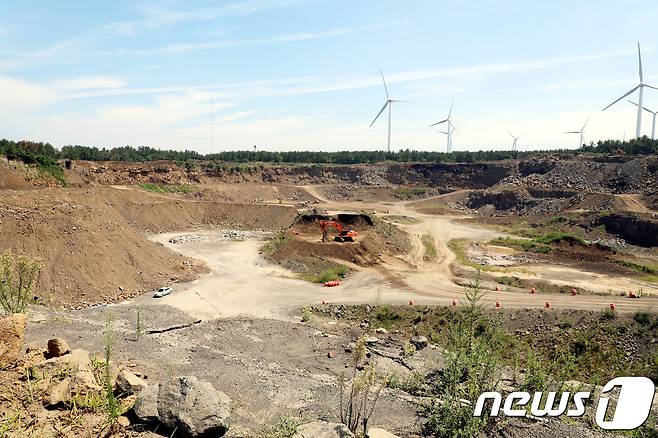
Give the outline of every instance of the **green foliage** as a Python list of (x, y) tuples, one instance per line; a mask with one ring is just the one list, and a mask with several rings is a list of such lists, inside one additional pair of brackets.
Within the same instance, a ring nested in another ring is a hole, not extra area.
[(555, 231), (536, 237), (533, 240), (538, 243), (549, 245), (556, 243), (565, 242), (576, 245), (583, 246), (587, 246), (587, 242), (581, 237), (573, 234), (560, 231)]
[(305, 280), (314, 283), (324, 283), (328, 281), (332, 281), (344, 278), (347, 274), (349, 270), (348, 266), (340, 265), (336, 265), (336, 266), (328, 268), (317, 274), (303, 274), (302, 277)]
[(548, 372), (541, 357), (535, 354), (532, 349), (528, 349), (526, 355), (525, 376), (524, 381), (521, 389), (528, 392), (543, 391), (547, 390), (547, 385), (549, 378)]
[[(465, 303), (448, 335), (446, 362), (442, 377), (437, 381), (435, 390), (438, 397), (427, 408), (425, 430), (426, 435), (441, 437), (476, 437), (486, 426), (489, 420), (487, 417), (473, 417), (472, 406), (481, 393), (492, 390), (495, 385), (495, 374), (499, 359), (498, 352), (501, 346), (501, 333), (496, 324), (483, 313), (484, 292), (482, 291), (479, 273), (478, 276), (465, 292)], [(465, 404), (461, 400), (468, 400), (472, 405)]]
[(25, 141), (16, 142), (4, 139), (0, 139), (0, 155), (4, 155), (8, 160), (19, 160), (26, 164), (35, 166), (39, 171), (48, 175), (56, 179), (60, 184), (65, 185), (64, 173), (57, 161), (59, 157), (59, 152), (49, 143)]
[(424, 251), (423, 260), (430, 262), (436, 261), (437, 257), (437, 250), (434, 239), (431, 235), (425, 234), (421, 237), (421, 241), (424, 247)]
[(616, 312), (609, 307), (607, 307), (602, 311), (601, 316), (601, 318), (604, 320), (612, 320), (616, 318)]
[(497, 238), (489, 242), (489, 243), (493, 245), (504, 246), (527, 252), (532, 252), (546, 254), (551, 251), (551, 247), (545, 244), (538, 243), (530, 239), (519, 239), (507, 237), (502, 238)]
[(292, 438), (297, 435), (298, 430), (302, 423), (301, 419), (290, 416), (283, 416), (278, 418), (274, 424), (265, 430), (262, 436), (265, 438)]
[(374, 365), (365, 363), (367, 350), (367, 336), (365, 335), (357, 340), (352, 356), (349, 384), (344, 373), (340, 376), (340, 386), (339, 409), (341, 422), (346, 425), (351, 432), (356, 434), (358, 430), (362, 430), (362, 435), (367, 436), (369, 425), (369, 420), (373, 414), (380, 394), (383, 387), (380, 380), (377, 370)]
[(196, 190), (193, 186), (185, 185), (169, 185), (150, 183), (142, 183), (138, 185), (141, 189), (157, 193), (191, 193)]
[(0, 307), (6, 313), (20, 313), (24, 312), (31, 297), (32, 290), (37, 280), (41, 267), (38, 259), (31, 259), (26, 256), (20, 256), (17, 259), (11, 250), (6, 250), (0, 257)]
[(104, 353), (105, 353), (103, 366), (103, 387), (104, 405), (106, 413), (106, 427), (111, 427), (115, 424), (118, 417), (122, 415), (125, 411), (122, 407), (120, 402), (114, 393), (113, 382), (111, 371), (111, 359), (116, 336), (114, 329), (112, 317), (108, 315), (105, 331), (103, 335)]
[(419, 198), (426, 194), (427, 190), (426, 188), (416, 187), (411, 188), (398, 188), (394, 190), (393, 194), (396, 198), (405, 200)]
[(630, 269), (635, 271), (639, 273), (654, 275), (658, 275), (658, 267), (646, 264), (643, 264), (623, 259), (614, 259), (614, 263), (619, 265)]
[(261, 247), (261, 251), (263, 252), (265, 256), (270, 256), (274, 254), (280, 246), (288, 242), (291, 238), (289, 234), (284, 230), (280, 230), (265, 244)]

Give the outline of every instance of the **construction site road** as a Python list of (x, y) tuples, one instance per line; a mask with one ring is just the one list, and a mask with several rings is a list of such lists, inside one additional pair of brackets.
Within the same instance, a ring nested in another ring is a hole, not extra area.
[[(415, 271), (392, 264), (388, 266), (361, 270), (355, 273), (338, 287), (325, 287), (298, 279), (288, 271), (263, 259), (259, 250), (264, 242), (263, 238), (256, 237), (235, 241), (220, 240), (218, 230), (196, 231), (192, 233), (165, 233), (152, 236), (153, 241), (161, 243), (173, 251), (206, 262), (210, 272), (193, 281), (175, 285), (173, 294), (157, 299), (148, 294), (133, 300), (138, 305), (167, 304), (179, 309), (193, 317), (207, 320), (240, 315), (293, 321), (303, 306), (325, 303), (344, 304), (380, 304), (453, 305), (453, 300), (458, 306), (464, 297), (464, 288), (452, 282), (446, 271), (454, 255), (444, 247), (435, 268), (425, 266)], [(521, 291), (492, 292), (486, 294), (485, 305), (493, 307), (497, 301), (502, 308), (543, 308), (547, 300), (554, 309), (603, 310), (613, 303), (620, 312), (658, 311), (658, 298), (630, 299), (618, 296), (529, 294)], [(473, 228), (483, 233), (493, 233), (491, 230), (469, 227), (441, 216), (435, 226), (445, 237), (469, 235), (473, 239)], [(191, 239), (183, 243), (169, 243), (170, 238), (188, 235), (202, 235), (206, 239), (200, 240)], [(391, 275), (399, 276), (407, 286), (391, 280)], [(388, 267), (392, 268), (389, 273), (384, 270)]]

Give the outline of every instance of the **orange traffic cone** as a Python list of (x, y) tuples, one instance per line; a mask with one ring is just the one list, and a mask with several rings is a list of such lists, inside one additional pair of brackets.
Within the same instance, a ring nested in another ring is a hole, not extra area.
[(530, 293), (532, 294), (536, 294), (536, 290), (534, 287), (530, 289)]
[(495, 286), (495, 291), (499, 291), (499, 287), (497, 286)]
[(550, 309), (551, 307), (551, 305), (549, 301), (546, 301), (545, 303), (545, 307), (546, 309)]
[(452, 302), (452, 306), (455, 307), (457, 306), (457, 304), (456, 300), (453, 300)]
[(609, 307), (611, 311), (615, 311), (616, 307), (617, 306), (613, 303), (612, 302), (609, 306)]
[(409, 305), (414, 305), (413, 299), (412, 301), (410, 298), (409, 303)]
[(496, 301), (495, 304), (495, 306), (493, 307), (497, 308), (501, 308), (501, 305), (499, 301)]
[(576, 296), (577, 294), (577, 290), (576, 288), (572, 288), (571, 290), (571, 294), (572, 296)]

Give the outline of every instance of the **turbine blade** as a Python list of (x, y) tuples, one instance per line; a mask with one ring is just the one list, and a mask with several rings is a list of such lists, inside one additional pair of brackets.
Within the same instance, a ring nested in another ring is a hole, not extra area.
[(508, 134), (513, 138), (515, 138), (513, 134), (508, 130), (507, 129)]
[(375, 122), (378, 118), (383, 112), (389, 104), (389, 103), (388, 99), (385, 104), (383, 106), (380, 111), (369, 126), (371, 127)]
[(640, 43), (638, 41), (637, 47), (638, 45), (638, 52), (639, 68), (639, 72), (640, 82), (644, 81), (643, 80), (642, 62), (641, 57)]
[(637, 85), (637, 86), (633, 88), (629, 91), (604, 108), (603, 109), (602, 111), (604, 111), (618, 102), (629, 95), (636, 91), (641, 85)]
[(643, 86), (647, 86), (646, 87), (658, 90), (658, 87), (652, 86), (647, 84), (643, 84)]
[(430, 127), (438, 125), (448, 121), (448, 119), (445, 119), (441, 121), (430, 125), (428, 126)]
[(451, 102), (451, 106), (449, 112), (447, 120), (448, 119), (449, 121), (454, 105), (454, 97), (453, 97)]
[(589, 115), (586, 121), (581, 129), (581, 132), (583, 132), (589, 121), (591, 117), (591, 115)]
[(401, 100), (389, 99), (390, 102), (398, 102), (407, 103), (411, 101), (405, 100)]
[(437, 131), (437, 132), (448, 135), (448, 132), (442, 131)]
[[(642, 108), (646, 111), (653, 114), (655, 112), (643, 106)], [(630, 100), (628, 100), (628, 102), (636, 106), (637, 108), (638, 104)]]
[(568, 132), (564, 132), (564, 134), (580, 134), (580, 131), (566, 131)]
[(383, 82), (384, 85), (387, 98), (388, 100), (389, 98), (389, 94), (388, 92), (386, 83), (384, 78), (383, 71), (380, 70), (380, 72)]

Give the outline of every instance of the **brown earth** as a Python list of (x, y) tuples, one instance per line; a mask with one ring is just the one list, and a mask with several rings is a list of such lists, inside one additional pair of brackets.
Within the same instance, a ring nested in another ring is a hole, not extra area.
[(4, 191), (0, 203), (0, 247), (40, 259), (43, 269), (36, 289), (38, 302), (51, 305), (88, 305), (125, 299), (173, 282), (191, 280), (205, 269), (193, 260), (175, 255), (166, 249), (146, 239), (145, 233), (184, 229), (196, 226), (225, 226), (230, 228), (275, 229), (290, 224), (296, 211), (286, 206), (230, 204), (192, 200), (169, 196), (162, 196), (135, 189), (124, 190), (108, 187), (67, 188), (23, 191)]

